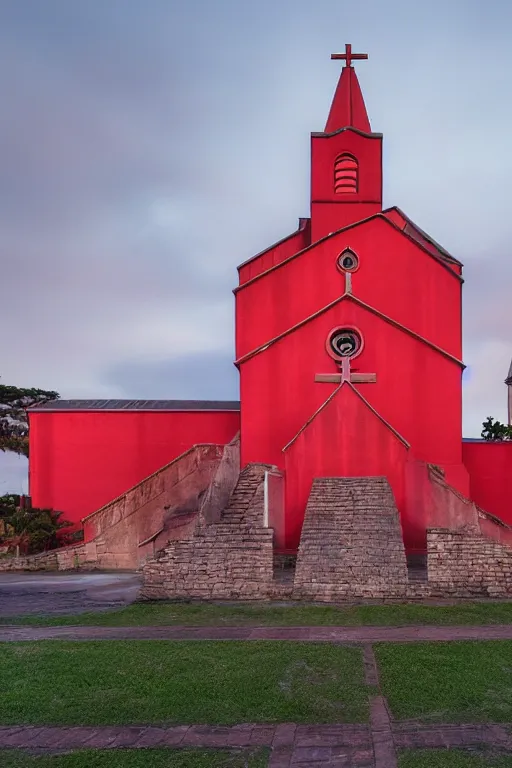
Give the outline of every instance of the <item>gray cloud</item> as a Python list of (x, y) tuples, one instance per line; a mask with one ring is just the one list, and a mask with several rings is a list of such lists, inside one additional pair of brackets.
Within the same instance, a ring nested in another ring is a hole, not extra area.
[(193, 354), (180, 356), (160, 363), (149, 363), (143, 366), (136, 362), (126, 362), (113, 368), (105, 377), (120, 389), (125, 397), (135, 396), (141, 399), (167, 399), (171, 390), (174, 399), (239, 400), (239, 374), (233, 363), (232, 356), (228, 353), (212, 353), (207, 351), (199, 355)]
[[(502, 0), (485, 7), (479, 0), (412, 4), (407, 0), (358, 3), (335, 0), (262, 0), (258, 3), (150, 0), (71, 3), (67, 0), (21, 1), (0, 4), (2, 119), (0, 123), (0, 240), (2, 292), (0, 335), (0, 373), (4, 382), (57, 389), (64, 396), (233, 397), (233, 297), (237, 264), (295, 228), (298, 216), (308, 215), (309, 131), (323, 129), (339, 69), (328, 56), (349, 40), (371, 54), (357, 69), (374, 129), (385, 134), (385, 204), (399, 206), (466, 264), (464, 316), (466, 363), (464, 394), (466, 434), (478, 434), (482, 420), (490, 413), (505, 419), (504, 379), (512, 352), (510, 297), (512, 221), (507, 211), (512, 162), (507, 129), (512, 117), (509, 95), (512, 57), (509, 41), (512, 8)], [(208, 394), (198, 378), (205, 359), (212, 376)]]
[(4, 453), (0, 451), (0, 496), (10, 493), (17, 494), (24, 494), (28, 493), (28, 477), (27, 479), (28, 464), (27, 459), (11, 453)]

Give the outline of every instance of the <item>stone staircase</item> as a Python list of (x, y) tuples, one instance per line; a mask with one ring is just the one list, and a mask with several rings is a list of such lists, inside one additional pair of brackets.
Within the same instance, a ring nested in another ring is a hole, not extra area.
[(330, 601), (365, 598), (405, 598), (408, 586), (408, 571), (399, 517), (392, 491), (385, 477), (339, 478), (318, 478), (314, 480), (307, 506), (297, 560), (293, 594), (294, 599), (305, 599), (319, 601)]
[(481, 532), (438, 528), (428, 530), (428, 570), (425, 556), (410, 556), (406, 559), (399, 516), (390, 485), (385, 477), (335, 478), (317, 478), (313, 482), (307, 505), (298, 554), (294, 556), (274, 554), (273, 530), (265, 526), (265, 475), (268, 465), (248, 465), (243, 471), (218, 522), (209, 522), (201, 517), (193, 533), (185, 539), (172, 542), (143, 566), (142, 596), (146, 598), (184, 598), (330, 602), (418, 600), (433, 597), (502, 596), (512, 594), (512, 549), (500, 541), (486, 538)]
[(243, 526), (252, 526), (259, 527), (263, 526), (264, 489), (263, 484), (265, 470), (272, 468), (265, 465), (249, 464), (244, 468), (232, 493), (227, 506), (221, 514), (220, 523), (225, 524)]
[(203, 521), (199, 523), (192, 536), (184, 540), (172, 542), (154, 559), (147, 562), (142, 569), (143, 578), (142, 597), (148, 599), (172, 598), (233, 599), (247, 600), (266, 599), (273, 594), (273, 531), (264, 526), (264, 479), (267, 466), (254, 464), (245, 467), (218, 522), (210, 523)]

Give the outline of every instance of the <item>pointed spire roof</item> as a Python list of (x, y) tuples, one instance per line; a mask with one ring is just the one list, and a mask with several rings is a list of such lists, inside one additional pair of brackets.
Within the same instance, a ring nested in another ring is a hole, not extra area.
[(510, 367), (508, 373), (507, 379), (505, 380), (505, 384), (510, 385), (512, 385), (512, 363), (511, 361)]
[(369, 134), (371, 129), (364, 101), (356, 73), (351, 64), (352, 60), (368, 59), (368, 54), (353, 54), (350, 44), (345, 44), (345, 54), (332, 54), (331, 59), (345, 61), (336, 90), (325, 129), (325, 133), (332, 133), (342, 128), (350, 126)]

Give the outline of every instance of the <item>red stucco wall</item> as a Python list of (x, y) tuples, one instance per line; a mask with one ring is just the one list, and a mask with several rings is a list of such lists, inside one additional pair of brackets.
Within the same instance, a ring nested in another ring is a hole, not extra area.
[(475, 506), (469, 499), (469, 479), (465, 468), (461, 465), (458, 470), (464, 475), (464, 482), (457, 485), (448, 479), (448, 471), (444, 479), (438, 476), (428, 463), (416, 461), (411, 454), (405, 466), (405, 501), (402, 522), (407, 534), (406, 545), (409, 551), (427, 554), (427, 528), (441, 528), (458, 529), (469, 526), (478, 529), (478, 518)]
[[(377, 217), (323, 240), (237, 292), (237, 354), (241, 361), (242, 437), (242, 464), (256, 460), (283, 466), (282, 449), (334, 390), (334, 385), (314, 383), (315, 373), (337, 373), (337, 367), (325, 351), (325, 339), (332, 328), (339, 325), (357, 326), (365, 340), (364, 352), (352, 362), (353, 371), (377, 373), (377, 383), (357, 385), (374, 408), (409, 442), (416, 458), (443, 466), (449, 479), (462, 493), (469, 493), (468, 479), (462, 463), (461, 436), (462, 411), (460, 366), (390, 322), (346, 298), (301, 326), (303, 322), (340, 298), (346, 288), (345, 277), (336, 267), (336, 257), (348, 246), (359, 256), (359, 269), (351, 275), (351, 291), (355, 297), (454, 356), (461, 359), (461, 282), (455, 274), (401, 233), (383, 217)], [(291, 537), (286, 544), (292, 547), (304, 515), (295, 501), (291, 507), (287, 497), (287, 528)], [(419, 546), (423, 522), (404, 517), (406, 537), (413, 549)], [(243, 356), (295, 327), (293, 331), (251, 359), (243, 362)], [(379, 462), (376, 446), (366, 452), (368, 475)], [(326, 445), (314, 438), (313, 454), (326, 457)], [(444, 423), (442, 438), (436, 425)]]
[[(375, 410), (410, 443), (415, 458), (443, 466), (460, 492), (469, 492), (462, 465), (461, 410), (461, 370), (458, 364), (349, 300), (345, 300), (241, 365), (241, 432), (242, 466), (249, 462), (262, 462), (275, 464), (284, 470), (282, 450), (335, 389), (336, 384), (315, 383), (315, 373), (336, 373), (336, 366), (325, 351), (325, 340), (332, 327), (344, 324), (357, 326), (365, 340), (364, 351), (352, 363), (353, 371), (377, 373), (377, 382), (356, 385)], [(360, 467), (361, 474), (370, 476), (381, 462), (379, 442), (366, 441), (362, 429), (347, 450), (366, 456)], [(308, 438), (313, 444), (307, 447), (307, 454), (324, 459), (327, 467), (332, 441), (326, 434), (308, 430)], [(292, 547), (303, 519), (304, 509), (295, 504), (290, 508), (287, 501), (287, 525), (291, 538), (286, 545)], [(345, 416), (338, 426), (343, 431), (352, 421), (354, 404), (348, 401)], [(418, 534), (406, 529), (406, 536), (416, 538)], [(323, 475), (317, 459), (314, 467)], [(287, 473), (286, 484), (292, 482)], [(440, 422), (443, 426), (442, 435), (439, 431)]]
[[(356, 385), (374, 407), (411, 445), (417, 458), (442, 465), (461, 463), (461, 371), (458, 365), (361, 307), (347, 300), (337, 305), (245, 363), (241, 367), (242, 429), (242, 464), (259, 461), (282, 465), (281, 450), (335, 388), (334, 384), (315, 383), (315, 373), (337, 373), (336, 365), (325, 352), (325, 340), (332, 327), (344, 324), (357, 326), (365, 340), (364, 351), (353, 362), (353, 371), (377, 373), (377, 383)], [(439, 423), (443, 423), (443, 433), (439, 434)]]
[(400, 232), (384, 217), (377, 217), (324, 240), (251, 283), (236, 290), (236, 353), (239, 358), (302, 321), (339, 297), (345, 291), (345, 277), (336, 267), (336, 258), (348, 246), (359, 256), (360, 267), (352, 276), (352, 292), (360, 299), (459, 358), (462, 354), (461, 307), (461, 282), (457, 275), (426, 253)]
[(404, 465), (407, 459), (408, 449), (398, 438), (368, 407), (349, 386), (343, 385), (328, 403), (285, 451), (286, 483), (286, 531), (287, 547), (293, 548), (298, 546), (304, 513), (314, 477), (339, 477), (384, 476), (389, 479), (399, 510), (404, 510)]
[(472, 500), (485, 511), (497, 516), (510, 525), (512, 525), (512, 442), (493, 443), (489, 442), (473, 442), (469, 441), (463, 443), (463, 459), (470, 476), (470, 490)]
[(225, 444), (231, 440), (239, 429), (239, 412), (88, 412), (40, 412), (30, 414), (30, 460), (29, 479), (32, 504), (36, 507), (50, 507), (65, 513), (65, 517), (78, 525), (81, 519), (118, 496), (196, 444), (201, 443)]
[(239, 277), (239, 283), (243, 284), (283, 261), (292, 255), (299, 252), (311, 244), (310, 230), (310, 219), (301, 219), (299, 227), (297, 231), (279, 241), (247, 261), (238, 267)]
[[(334, 135), (311, 135), (311, 233), (313, 242), (350, 223), (361, 220), (382, 209), (382, 137), (377, 135), (363, 135), (349, 128)], [(336, 157), (346, 152), (358, 160), (358, 179), (357, 192), (346, 195), (336, 193), (334, 187), (334, 168)]]

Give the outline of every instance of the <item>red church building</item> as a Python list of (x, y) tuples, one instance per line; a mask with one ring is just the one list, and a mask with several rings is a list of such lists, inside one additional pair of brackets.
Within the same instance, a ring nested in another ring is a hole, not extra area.
[(240, 402), (146, 401), (56, 401), (30, 410), (30, 490), (33, 506), (59, 509), (76, 524), (200, 442), (225, 445), (240, 431), (240, 466), (257, 463), (275, 466), (284, 480), (284, 523), (276, 544), (281, 552), (297, 551), (309, 495), (315, 478), (386, 477), (390, 483), (399, 513), (407, 552), (425, 552), (430, 510), (424, 494), (424, 469), (431, 465), (458, 494), (512, 525), (512, 444), (491, 444), (462, 438), (462, 264), (396, 207), (382, 208), (382, 134), (373, 132), (352, 61), (368, 57), (353, 53), (347, 44), (345, 53), (332, 56), (345, 61), (324, 130), (311, 134), (311, 205), (309, 218), (301, 218), (296, 231), (239, 266), (239, 283), (236, 289), (236, 365), (240, 374)]

